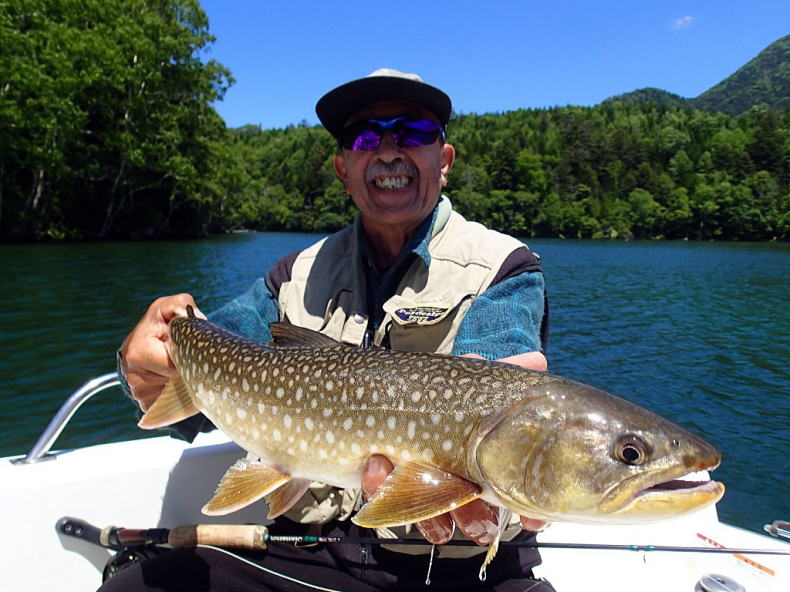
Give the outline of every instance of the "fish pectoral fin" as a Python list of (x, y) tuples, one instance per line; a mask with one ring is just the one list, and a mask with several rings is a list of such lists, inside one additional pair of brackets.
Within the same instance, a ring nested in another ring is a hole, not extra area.
[(159, 396), (139, 421), (138, 426), (143, 429), (153, 429), (167, 426), (192, 416), (200, 412), (193, 402), (192, 397), (180, 375), (175, 374), (168, 381)]
[(279, 347), (315, 348), (328, 347), (343, 345), (342, 343), (332, 338), (313, 330), (283, 322), (274, 322), (269, 325), (273, 340), (272, 345)]
[(371, 498), (351, 520), (358, 525), (371, 528), (399, 526), (431, 518), (459, 507), (481, 496), (482, 490), (478, 485), (452, 473), (447, 472), (433, 466), (417, 462), (408, 462), (397, 466)]
[(213, 497), (202, 509), (203, 513), (210, 516), (217, 515), (224, 515), (240, 509), (260, 499), (288, 482), (291, 478), (290, 474), (275, 466), (256, 461), (245, 459), (240, 459), (228, 469), (222, 478)]
[(269, 507), (268, 519), (273, 519), (278, 517), (288, 511), (305, 493), (309, 487), (311, 482), (308, 479), (293, 479), (265, 496), (266, 502)]

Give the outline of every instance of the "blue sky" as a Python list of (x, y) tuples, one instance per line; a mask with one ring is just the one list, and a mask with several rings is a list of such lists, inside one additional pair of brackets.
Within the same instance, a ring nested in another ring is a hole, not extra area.
[(593, 105), (612, 95), (652, 86), (692, 98), (733, 73), (772, 42), (790, 33), (790, 3), (786, 0), (709, 1), (691, 2), (668, 0), (587, 0), (420, 1), (402, 0), (392, 3), (352, 0), (337, 2), (265, 0), (201, 0), (217, 40), (206, 55), (229, 68), (237, 82), (215, 107), (231, 128), (250, 123), (271, 129), (301, 122), (317, 123), (313, 105), (325, 91), (384, 66), (415, 73), (449, 93), (457, 113), (478, 113), (569, 105)]

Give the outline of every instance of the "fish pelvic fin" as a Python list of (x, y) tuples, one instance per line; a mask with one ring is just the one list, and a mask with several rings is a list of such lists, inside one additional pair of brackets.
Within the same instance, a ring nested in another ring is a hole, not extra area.
[(373, 528), (398, 526), (428, 519), (452, 510), (480, 497), (482, 490), (478, 485), (456, 475), (427, 464), (414, 461), (398, 465), (379, 488), (373, 497), (359, 511), (351, 520), (359, 526)]
[(294, 478), (265, 496), (266, 502), (269, 507), (268, 519), (273, 519), (279, 517), (290, 509), (305, 493), (309, 487), (311, 482), (305, 479)]
[(302, 348), (316, 348), (337, 346), (342, 344), (334, 339), (316, 331), (283, 322), (272, 322), (269, 326), (273, 339), (273, 345), (279, 347)]
[(192, 397), (180, 375), (174, 374), (166, 384), (160, 395), (137, 424), (141, 429), (153, 429), (167, 426), (192, 416), (200, 412), (193, 402)]
[(213, 497), (202, 509), (203, 514), (211, 516), (223, 515), (236, 511), (249, 505), (275, 490), (289, 481), (292, 476), (278, 467), (260, 462), (246, 459), (240, 459), (228, 469), (220, 481)]

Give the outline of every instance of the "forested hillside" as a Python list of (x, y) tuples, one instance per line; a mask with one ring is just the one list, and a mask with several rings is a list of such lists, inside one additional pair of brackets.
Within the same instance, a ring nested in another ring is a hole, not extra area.
[[(273, 131), (251, 126), (228, 130), (211, 105), (233, 82), (229, 71), (202, 54), (212, 41), (205, 15), (196, 0), (7, 0), (0, 7), (0, 236), (4, 239), (124, 238), (189, 237), (237, 229), (332, 231), (351, 221), (355, 211), (330, 166), (336, 144), (322, 128), (302, 125)], [(589, 108), (570, 107), (454, 117), (447, 136), (459, 153), (446, 191), (462, 214), (496, 228), (525, 237), (666, 238), (764, 240), (787, 239), (790, 222), (790, 108), (754, 107), (738, 117), (667, 104), (617, 102)]]

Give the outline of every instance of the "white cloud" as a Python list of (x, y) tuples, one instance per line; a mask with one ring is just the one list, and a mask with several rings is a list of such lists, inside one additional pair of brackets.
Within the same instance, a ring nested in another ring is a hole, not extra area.
[(695, 20), (693, 16), (687, 15), (674, 20), (672, 24), (672, 28), (676, 30), (680, 30), (688, 28), (692, 26)]

